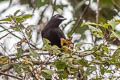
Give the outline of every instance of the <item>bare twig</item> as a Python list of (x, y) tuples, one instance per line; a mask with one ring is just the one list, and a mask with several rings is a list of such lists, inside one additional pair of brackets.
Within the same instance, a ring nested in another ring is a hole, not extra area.
[(116, 7), (120, 9), (120, 5), (115, 2), (115, 0), (112, 0), (112, 2)]
[(45, 12), (49, 6), (49, 4), (48, 4), (41, 13), (40, 16), (40, 18), (37, 24), (39, 25), (41, 23), (44, 16), (43, 16)]
[[(12, 35), (21, 40), (23, 38), (21, 38), (13, 33), (14, 32), (10, 31), (1, 25), (0, 26), (0, 27), (7, 31), (8, 32)], [(37, 47), (32, 44), (28, 42), (25, 42), (29, 44), (36, 49), (37, 49), (39, 48), (35, 48)]]
[(97, 5), (96, 16), (96, 23), (99, 23), (99, 0), (97, 0)]
[(8, 7), (1, 11), (0, 14), (3, 13), (10, 8), (11, 8), (11, 3), (13, 7), (15, 4), (12, 4), (13, 0), (9, 0), (9, 4)]
[(0, 71), (0, 75), (2, 75), (14, 78), (19, 80), (23, 80), (22, 79), (12, 75), (1, 72)]
[(50, 57), (42, 64), (46, 64), (49, 63), (50, 59), (52, 59), (57, 56), (54, 55)]
[(89, 3), (85, 8), (83, 12), (79, 17), (74, 29), (73, 28), (72, 34), (73, 34), (82, 22), (82, 19), (85, 13), (89, 7), (90, 3), (90, 0), (89, 1)]
[(17, 36), (10, 31), (4, 27), (0, 25), (1, 29), (2, 28), (14, 36), (21, 40), (22, 39), (18, 36)]
[[(0, 37), (0, 39), (1, 39), (7, 36), (9, 33), (5, 34), (4, 36)], [(13, 32), (15, 31), (10, 31)]]
[(56, 0), (54, 0), (54, 2), (52, 6), (53, 8), (52, 17), (54, 13), (56, 8)]

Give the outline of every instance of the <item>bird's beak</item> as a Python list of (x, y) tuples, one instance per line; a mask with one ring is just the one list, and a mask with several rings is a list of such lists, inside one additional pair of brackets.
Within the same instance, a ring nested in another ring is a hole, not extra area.
[(64, 20), (68, 19), (66, 18), (62, 19)]
[(58, 18), (61, 20), (66, 20), (66, 18), (62, 17)]

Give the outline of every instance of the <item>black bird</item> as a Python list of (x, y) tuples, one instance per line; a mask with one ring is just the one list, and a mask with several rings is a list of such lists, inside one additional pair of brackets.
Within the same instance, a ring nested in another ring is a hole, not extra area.
[(60, 23), (66, 19), (62, 16), (58, 14), (57, 14), (53, 16), (48, 23), (44, 28), (41, 33), (42, 34), (42, 38), (44, 38), (48, 39), (51, 43), (51, 45), (56, 45), (61, 48), (61, 40), (59, 39), (63, 38), (66, 39), (64, 33), (63, 32), (59, 27)]

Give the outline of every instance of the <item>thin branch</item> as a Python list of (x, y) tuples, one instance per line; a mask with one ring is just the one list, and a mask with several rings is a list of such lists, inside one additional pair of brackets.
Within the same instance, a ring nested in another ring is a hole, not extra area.
[(73, 30), (71, 36), (73, 34), (82, 22), (82, 19), (84, 15), (88, 9), (90, 4), (90, 0), (89, 1), (89, 3), (85, 8), (83, 12), (79, 17), (74, 29)]
[[(4, 36), (0, 37), (0, 39), (1, 39), (7, 36), (9, 33), (5, 34)], [(13, 30), (12, 32), (14, 32)]]
[(99, 0), (97, 0), (97, 5), (96, 16), (96, 23), (99, 23)]
[(48, 4), (41, 13), (40, 16), (40, 18), (37, 24), (38, 24), (38, 25), (42, 22), (43, 16), (45, 12), (49, 6), (49, 4)]
[(52, 6), (53, 8), (52, 16), (53, 16), (56, 8), (56, 0), (54, 0), (54, 2)]
[(18, 36), (17, 36), (10, 31), (4, 27), (0, 25), (1, 29), (2, 28), (14, 36), (21, 40), (22, 39)]
[(16, 4), (12, 4), (13, 0), (8, 0), (10, 1), (8, 6), (6, 7), (8, 8), (6, 8), (0, 12), (0, 14), (4, 13), (6, 11), (10, 8), (11, 8), (11, 4), (13, 6)]
[(22, 79), (12, 75), (1, 72), (0, 71), (0, 75), (2, 75), (14, 78), (19, 80), (23, 80)]
[[(12, 35), (21, 40), (21, 39), (23, 39), (18, 36), (12, 33), (14, 32), (10, 31), (1, 25), (0, 26), (0, 27), (7, 31), (8, 32)], [(37, 49), (39, 48), (35, 48), (37, 47), (32, 44), (28, 42), (25, 42), (29, 44), (36, 49)]]
[(115, 0), (112, 0), (112, 2), (116, 7), (120, 9), (120, 5), (115, 2)]

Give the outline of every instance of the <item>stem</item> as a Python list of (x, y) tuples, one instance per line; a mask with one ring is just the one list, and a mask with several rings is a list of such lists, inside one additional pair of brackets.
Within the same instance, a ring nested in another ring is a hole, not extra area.
[(54, 0), (54, 2), (52, 6), (53, 8), (52, 17), (54, 13), (56, 8), (56, 0)]
[(15, 78), (19, 80), (23, 80), (22, 79), (15, 76), (11, 75), (1, 72), (0, 71), (0, 75), (2, 75), (10, 77)]
[(96, 16), (96, 23), (99, 23), (99, 0), (97, 0), (97, 5)]
[(89, 0), (89, 3), (85, 8), (83, 12), (79, 17), (74, 29), (73, 30), (71, 36), (73, 34), (82, 22), (82, 19), (86, 11), (88, 10), (90, 3), (91, 0)]

